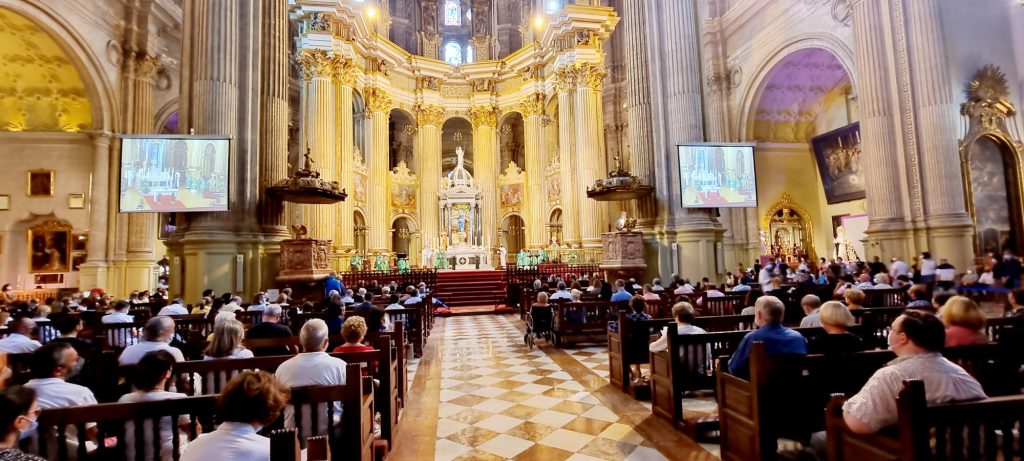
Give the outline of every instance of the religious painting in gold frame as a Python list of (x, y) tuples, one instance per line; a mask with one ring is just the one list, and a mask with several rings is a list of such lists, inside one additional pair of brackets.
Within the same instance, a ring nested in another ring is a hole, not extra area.
[(30, 170), (27, 174), (27, 195), (30, 197), (52, 197), (54, 194), (54, 170)]
[(761, 218), (760, 225), (764, 241), (765, 251), (774, 257), (782, 257), (789, 263), (797, 263), (801, 257), (811, 260), (816, 258), (813, 240), (813, 226), (808, 211), (801, 205), (795, 201), (789, 193), (784, 192), (776, 203), (766, 211)]
[(48, 221), (28, 229), (28, 248), (29, 268), (31, 273), (60, 272), (68, 272), (70, 265), (71, 227), (56, 221)]

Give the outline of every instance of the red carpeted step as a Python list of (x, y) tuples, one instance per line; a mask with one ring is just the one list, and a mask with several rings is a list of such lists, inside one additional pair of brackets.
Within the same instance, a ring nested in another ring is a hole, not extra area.
[(505, 302), (506, 290), (503, 280), (503, 272), (495, 270), (480, 270), (478, 271), (443, 271), (437, 273), (437, 286), (434, 294), (451, 307), (495, 305)]

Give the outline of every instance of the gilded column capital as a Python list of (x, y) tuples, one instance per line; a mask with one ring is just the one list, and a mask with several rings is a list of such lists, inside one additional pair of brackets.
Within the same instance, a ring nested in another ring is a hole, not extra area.
[(518, 104), (518, 109), (524, 118), (541, 115), (543, 112), (544, 101), (545, 97), (543, 93), (534, 93)]
[(335, 58), (327, 53), (327, 51), (320, 49), (304, 49), (299, 56), (299, 62), (302, 68), (304, 79), (307, 80), (314, 78), (332, 78), (335, 71), (336, 63)]
[(152, 80), (155, 76), (161, 66), (161, 59), (157, 56), (149, 55), (145, 53), (137, 53), (134, 58), (135, 64), (135, 77), (142, 80)]
[(393, 103), (391, 97), (381, 88), (373, 86), (365, 86), (363, 92), (363, 96), (365, 103), (366, 110), (371, 113), (378, 112), (387, 114), (391, 110)]
[(485, 126), (495, 127), (497, 124), (498, 109), (492, 106), (482, 106), (484, 105), (471, 107), (468, 112), (473, 129), (480, 127)]
[(414, 109), (417, 122), (419, 127), (430, 126), (441, 127), (444, 119), (444, 107), (440, 105), (424, 104), (415, 104)]
[(586, 86), (595, 91), (601, 91), (607, 72), (603, 66), (590, 63), (578, 65), (577, 70), (579, 74), (578, 81), (579, 86)]
[(352, 59), (343, 58), (339, 56), (335, 56), (333, 60), (332, 73), (335, 80), (343, 86), (353, 87), (356, 80), (357, 69)]
[(578, 73), (572, 65), (560, 68), (555, 73), (554, 80), (556, 91), (559, 93), (563, 93), (570, 92), (575, 90), (578, 82)]

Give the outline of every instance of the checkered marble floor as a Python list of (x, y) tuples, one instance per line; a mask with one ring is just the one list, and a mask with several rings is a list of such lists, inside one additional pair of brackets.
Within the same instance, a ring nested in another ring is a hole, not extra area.
[[(512, 322), (513, 317), (495, 316), (467, 316), (446, 319), (444, 340), (439, 352), (442, 362), (435, 460), (543, 460), (548, 461), (577, 460), (664, 460), (663, 455), (595, 397), (540, 349), (528, 350), (523, 341), (523, 335)], [(584, 348), (577, 359), (602, 376), (607, 377), (607, 348)]]

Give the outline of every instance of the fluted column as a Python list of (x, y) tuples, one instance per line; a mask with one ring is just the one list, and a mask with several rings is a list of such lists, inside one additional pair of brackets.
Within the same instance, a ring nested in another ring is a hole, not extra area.
[[(629, 170), (647, 185), (654, 185), (654, 150), (651, 127), (652, 126), (649, 82), (650, 77), (648, 61), (645, 54), (641, 52), (624, 53), (625, 80), (627, 101), (628, 136), (631, 144), (629, 159)], [(646, 0), (622, 1), (623, 35), (625, 50), (646, 50), (648, 38), (645, 20)], [(649, 197), (631, 202), (632, 212), (637, 218), (639, 227), (650, 227), (653, 223), (656, 211), (654, 197)]]
[(335, 242), (342, 250), (350, 250), (354, 248), (355, 242), (353, 219), (354, 203), (354, 171), (352, 166), (354, 161), (354, 146), (353, 87), (355, 83), (355, 68), (351, 60), (338, 60), (335, 77), (336, 89), (336, 112), (338, 145), (337, 149), (338, 155), (337, 172), (342, 188), (350, 195), (347, 199), (335, 207), (340, 210), (337, 219), (338, 226), (337, 235), (341, 241)]
[(259, 196), (260, 223), (263, 231), (269, 237), (276, 239), (288, 237), (284, 205), (280, 200), (267, 198), (266, 189), (288, 176), (288, 127), (289, 121), (288, 86), (290, 66), (289, 62), (288, 5), (286, 1), (269, 1), (263, 3), (265, 29), (261, 39), (263, 48), (259, 98), (260, 103), (259, 136), (260, 155), (259, 166), (260, 189)]
[(369, 118), (371, 135), (368, 141), (369, 157), (368, 161), (367, 196), (368, 227), (367, 248), (369, 252), (386, 252), (388, 248), (388, 238), (390, 234), (387, 220), (388, 206), (387, 196), (388, 166), (388, 124), (392, 101), (390, 97), (382, 89), (375, 87), (367, 87), (364, 91), (366, 109), (369, 113)]
[(98, 132), (92, 136), (94, 149), (91, 188), (89, 192), (90, 199), (88, 243), (87, 248), (87, 261), (80, 266), (79, 286), (82, 290), (107, 286), (108, 263), (107, 258), (108, 200), (110, 195), (107, 187), (109, 175), (111, 148), (111, 134), (107, 132)]
[[(125, 274), (125, 290), (148, 290), (153, 288), (156, 257), (154, 251), (157, 235), (157, 213), (132, 213), (128, 217)], [(155, 56), (139, 55), (126, 65), (130, 74), (128, 104), (127, 111), (128, 115), (127, 132), (137, 134), (152, 133), (154, 129), (155, 108), (153, 84), (156, 73), (159, 67), (159, 61)]]
[(936, 2), (905, 1), (910, 67), (909, 77), (914, 90), (914, 110), (918, 123), (918, 143), (922, 167), (923, 197), (932, 253), (945, 255), (956, 267), (968, 267), (973, 263), (972, 222), (968, 213), (963, 193), (957, 137), (960, 132), (958, 106), (955, 102), (940, 14), (940, 5)]
[(575, 147), (577, 159), (577, 169), (576, 196), (579, 201), (578, 212), (583, 219), (579, 220), (580, 237), (585, 247), (597, 248), (601, 246), (601, 233), (605, 231), (608, 219), (606, 207), (602, 203), (587, 198), (586, 192), (588, 187), (592, 187), (598, 179), (603, 179), (607, 176), (606, 162), (601, 142), (603, 138), (601, 119), (601, 88), (606, 72), (602, 67), (591, 64), (577, 66), (578, 78), (577, 85), (573, 95), (575, 127)]
[(542, 132), (540, 117), (543, 111), (544, 94), (536, 94), (531, 96), (519, 106), (524, 119), (526, 187), (526, 197), (528, 206), (525, 207), (526, 239), (528, 247), (544, 247), (547, 241), (545, 229), (547, 214), (545, 171), (547, 164), (543, 159)]
[[(306, 87), (306, 110), (304, 121), (306, 137), (304, 146), (308, 151), (313, 164), (305, 164), (306, 168), (317, 171), (324, 180), (331, 181), (337, 180), (337, 163), (335, 130), (336, 126), (335, 109), (335, 94), (332, 82), (336, 60), (325, 51), (317, 49), (311, 50), (302, 50), (300, 61), (304, 75), (304, 83)], [(303, 207), (304, 220), (311, 238), (336, 241), (337, 209), (334, 205), (308, 205)]]
[(904, 183), (899, 176), (901, 168), (895, 167), (903, 159), (899, 151), (900, 139), (892, 101), (897, 99), (892, 83), (891, 49), (887, 42), (888, 18), (884, 3), (876, 0), (863, 0), (853, 4), (854, 48), (861, 114), (862, 150), (863, 160), (861, 164), (865, 170), (865, 187), (869, 192), (866, 199), (869, 218), (868, 236), (872, 242), (877, 244), (882, 255), (905, 255), (909, 252), (904, 226)]
[(483, 193), (481, 226), (484, 245), (495, 245), (497, 241), (497, 223), (496, 178), (498, 174), (495, 129), (497, 122), (497, 109), (491, 106), (475, 106), (468, 111), (473, 129), (473, 176), (475, 183)]
[(563, 243), (578, 244), (580, 240), (580, 236), (578, 224), (579, 220), (577, 204), (575, 165), (576, 161), (573, 95), (576, 85), (575, 74), (561, 70), (556, 75), (556, 89), (558, 96), (558, 142), (560, 170), (560, 202), (562, 210)]
[(432, 105), (420, 104), (415, 107), (415, 114), (419, 129), (417, 134), (419, 142), (419, 150), (416, 158), (419, 181), (418, 200), (422, 246), (428, 245), (436, 250), (440, 227), (439, 220), (439, 200), (438, 193), (440, 189), (441, 167), (441, 137), (440, 128), (443, 124), (444, 108), (439, 105)]

